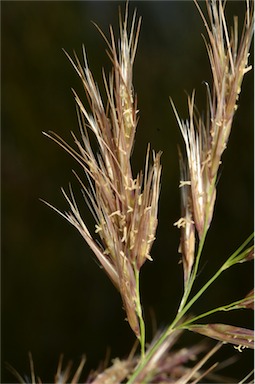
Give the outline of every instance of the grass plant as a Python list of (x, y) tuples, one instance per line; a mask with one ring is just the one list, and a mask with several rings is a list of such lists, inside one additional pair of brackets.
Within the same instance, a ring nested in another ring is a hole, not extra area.
[[(161, 152), (155, 153), (148, 144), (144, 170), (134, 176), (131, 165), (131, 158), (138, 121), (138, 100), (133, 82), (133, 67), (137, 49), (141, 18), (137, 18), (136, 11), (130, 21), (127, 3), (123, 18), (120, 11), (119, 24), (119, 40), (115, 39), (114, 30), (110, 26), (110, 39), (98, 28), (107, 45), (107, 51), (113, 70), (107, 75), (103, 70), (104, 93), (99, 89), (88, 63), (84, 46), (82, 63), (75, 53), (73, 58), (67, 54), (83, 85), (89, 108), (85, 108), (80, 96), (74, 90), (80, 133), (72, 133), (74, 146), (70, 145), (54, 132), (43, 133), (56, 142), (78, 162), (84, 171), (85, 178), (75, 174), (81, 186), (84, 198), (95, 220), (94, 233), (88, 229), (71, 187), (67, 190), (61, 189), (70, 208), (64, 213), (49, 203), (46, 203), (76, 228), (94, 253), (100, 264), (120, 294), (127, 319), (131, 330), (135, 335), (140, 346), (140, 351), (132, 350), (127, 359), (115, 359), (105, 370), (92, 372), (85, 382), (96, 384), (105, 383), (196, 383), (206, 379), (217, 382), (225, 381), (215, 370), (217, 364), (208, 365), (209, 358), (227, 342), (239, 349), (254, 347), (253, 330), (227, 324), (203, 322), (209, 315), (218, 312), (253, 308), (253, 289), (246, 297), (193, 316), (190, 310), (197, 301), (218, 278), (233, 266), (253, 259), (253, 235), (249, 236), (237, 250), (227, 258), (217, 271), (212, 271), (211, 277), (202, 287), (194, 289), (208, 232), (212, 225), (219, 171), (223, 153), (226, 149), (237, 107), (243, 79), (251, 67), (248, 62), (250, 48), (253, 32), (253, 2), (244, 2), (245, 15), (243, 27), (239, 29), (237, 17), (230, 29), (226, 19), (227, 1), (206, 0), (206, 12), (202, 11), (201, 4), (193, 0), (203, 20), (207, 37), (204, 38), (212, 73), (212, 83), (206, 83), (207, 96), (206, 115), (200, 114), (195, 104), (195, 90), (188, 98), (189, 119), (181, 120), (172, 99), (170, 101), (184, 141), (185, 153), (179, 150), (180, 170), (181, 217), (175, 224), (180, 230), (180, 247), (183, 269), (183, 294), (177, 313), (164, 330), (159, 330), (151, 341), (146, 338), (146, 326), (140, 294), (140, 271), (145, 262), (152, 261), (150, 252), (156, 237), (161, 171)], [(205, 342), (179, 350), (173, 347), (180, 334), (184, 338), (188, 330), (218, 341), (212, 348)], [(72, 378), (69, 369), (63, 370), (61, 360), (55, 378), (55, 383), (78, 383), (84, 360)], [(35, 376), (32, 364), (32, 383), (42, 382)], [(242, 383), (252, 379), (244, 373)], [(91, 143), (92, 137), (96, 142), (96, 150)]]

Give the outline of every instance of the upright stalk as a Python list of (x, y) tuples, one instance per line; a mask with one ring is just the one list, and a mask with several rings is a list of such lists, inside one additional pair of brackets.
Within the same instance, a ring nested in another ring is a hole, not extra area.
[(141, 350), (141, 360), (143, 361), (145, 354), (145, 325), (143, 317), (141, 302), (140, 297), (140, 286), (139, 275), (139, 271), (135, 266), (134, 271), (135, 271), (136, 287), (136, 310), (139, 321), (140, 329), (140, 336), (139, 338)]
[[(149, 362), (151, 358), (155, 355), (166, 339), (175, 331), (179, 329), (183, 329), (188, 328), (188, 325), (198, 319), (215, 312), (218, 310), (228, 310), (234, 307), (235, 303), (237, 305), (243, 301), (243, 300), (236, 301), (230, 305), (219, 307), (218, 309), (210, 311), (204, 314), (198, 316), (184, 323), (180, 323), (186, 313), (193, 305), (212, 284), (223, 272), (235, 263), (232, 259), (236, 259), (236, 264), (241, 260), (245, 261), (246, 254), (250, 249), (242, 251), (249, 243), (252, 240), (253, 236), (252, 234), (222, 265), (219, 269), (207, 282), (188, 302), (187, 304), (184, 304), (188, 297), (188, 291), (185, 291), (186, 297), (183, 296), (182, 303), (182, 307), (180, 306), (179, 310), (174, 320), (169, 326), (162, 334), (152, 347), (144, 354), (138, 365), (128, 381), (127, 384), (133, 384), (139, 375)], [(204, 235), (200, 242), (199, 250), (197, 251), (201, 254), (206, 235), (206, 230)], [(192, 279), (189, 288), (191, 290), (194, 279)]]

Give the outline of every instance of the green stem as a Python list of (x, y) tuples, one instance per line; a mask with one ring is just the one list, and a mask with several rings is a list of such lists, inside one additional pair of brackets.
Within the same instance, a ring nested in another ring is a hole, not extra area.
[(145, 325), (142, 312), (142, 309), (140, 297), (139, 275), (139, 270), (135, 267), (134, 268), (136, 283), (136, 309), (137, 315), (139, 319), (140, 329), (140, 335), (139, 339), (141, 348), (141, 360), (143, 360), (145, 355)]
[(222, 268), (226, 269), (235, 264), (239, 262), (242, 262), (243, 255), (250, 251), (254, 247), (251, 247), (247, 250), (241, 253), (243, 250), (250, 242), (253, 238), (254, 236), (253, 232), (243, 243), (227, 260), (223, 265)]
[(143, 369), (149, 361), (153, 355), (158, 349), (169, 335), (173, 332), (176, 325), (181, 319), (189, 308), (186, 309), (185, 305), (189, 296), (196, 277), (200, 259), (205, 241), (206, 236), (207, 232), (207, 225), (205, 225), (203, 234), (200, 240), (194, 268), (191, 276), (185, 289), (177, 315), (172, 323), (151, 348), (145, 355), (144, 350), (144, 341), (145, 335), (143, 318), (139, 314), (141, 310), (139, 291), (139, 272), (134, 268), (135, 272), (137, 288), (137, 313), (140, 321), (141, 335), (140, 341), (141, 347), (141, 351), (142, 359), (126, 384), (132, 384)]
[(165, 340), (169, 335), (169, 328), (168, 328), (155, 343), (147, 352), (145, 357), (144, 358), (139, 364), (128, 381), (127, 384), (131, 384), (135, 383), (135, 380), (140, 373), (149, 361)]
[[(134, 383), (136, 378), (146, 365), (149, 361), (150, 359), (153, 355), (158, 349), (169, 335), (175, 330), (175, 327), (188, 310), (203, 293), (212, 283), (223, 271), (221, 268), (200, 290), (188, 303), (188, 304), (181, 309), (181, 312), (180, 310), (172, 323), (153, 346), (147, 353), (142, 360), (135, 370), (127, 383), (128, 384), (132, 384)], [(180, 329), (183, 328), (181, 327), (183, 326), (176, 327)]]
[(200, 240), (198, 250), (194, 267), (191, 275), (188, 281), (184, 291), (183, 297), (180, 304), (178, 311), (178, 313), (181, 313), (186, 304), (187, 301), (193, 286), (195, 279), (197, 275), (198, 268), (200, 259), (206, 238), (207, 230), (205, 229), (201, 239)]
[[(220, 307), (215, 308), (197, 316), (181, 324), (181, 328), (187, 328), (188, 330), (188, 326), (198, 320), (205, 317), (217, 312), (224, 311), (229, 311), (239, 309), (243, 307), (241, 306), (240, 306), (244, 301), (244, 299), (240, 299), (240, 300), (234, 302)], [(242, 306), (244, 307), (246, 306)]]
[[(186, 313), (190, 308), (201, 296), (218, 277), (230, 266), (235, 264), (233, 259), (237, 258), (237, 257), (244, 248), (252, 239), (252, 234), (228, 259), (221, 267), (211, 278), (198, 292), (186, 305), (184, 304), (180, 307), (177, 315), (171, 324), (155, 343), (148, 351), (137, 367), (128, 381), (127, 384), (131, 384), (135, 383), (135, 380), (154, 354), (160, 347), (169, 335), (177, 329), (182, 329), (185, 324), (183, 324), (177, 325)], [(198, 257), (200, 257), (203, 247), (207, 231), (205, 231), (200, 241), (198, 252)], [(189, 293), (186, 293), (186, 301), (193, 285), (194, 280), (193, 273), (191, 280), (190, 278)], [(202, 314), (193, 319), (192, 318), (192, 322), (204, 316)], [(198, 265), (197, 262), (193, 270), (197, 273)], [(206, 313), (209, 314), (215, 312), (217, 310), (213, 310)], [(230, 265), (227, 264), (230, 260), (233, 263)], [(236, 302), (231, 304), (237, 304), (241, 301)], [(184, 298), (181, 303), (185, 303)], [(187, 326), (189, 322), (186, 322)]]
[(243, 253), (246, 253), (246, 251), (240, 253), (251, 240), (253, 238), (253, 234), (252, 234), (244, 242), (227, 260), (211, 278), (198, 292), (188, 303), (188, 304), (183, 307), (181, 311), (177, 316), (178, 320), (176, 321), (179, 321), (183, 316), (190, 308), (200, 297), (208, 288), (221, 274), (223, 272), (231, 266), (239, 262), (239, 259)]

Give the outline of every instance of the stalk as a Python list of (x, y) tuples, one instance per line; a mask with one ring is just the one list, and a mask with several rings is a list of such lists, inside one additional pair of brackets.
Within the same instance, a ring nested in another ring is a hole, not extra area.
[[(148, 352), (144, 356), (144, 357), (138, 365), (128, 381), (127, 384), (131, 384), (135, 383), (135, 380), (155, 353), (156, 353), (167, 337), (169, 337), (171, 333), (178, 329), (183, 329), (188, 328), (188, 325), (198, 319), (206, 316), (215, 312), (219, 310), (231, 310), (227, 308), (231, 306), (240, 304), (243, 300), (237, 301), (229, 305), (225, 306), (212, 310), (200, 315), (185, 323), (178, 325), (183, 317), (192, 306), (222, 273), (231, 266), (239, 262), (243, 254), (243, 258), (247, 254), (246, 250), (242, 251), (253, 238), (253, 233), (244, 242), (222, 265), (219, 269), (186, 305), (184, 304), (180, 307), (176, 317), (168, 328), (164, 331), (160, 337)], [(199, 258), (201, 254), (205, 240), (207, 230), (205, 230), (200, 242), (197, 257)], [(190, 293), (194, 279), (192, 277), (189, 289)], [(185, 301), (185, 297), (183, 295), (182, 303), (186, 302)], [(232, 260), (236, 258), (236, 263)], [(186, 300), (188, 298), (186, 290)], [(194, 271), (198, 270), (196, 268)]]
[(136, 310), (139, 321), (140, 329), (140, 337), (139, 337), (141, 352), (141, 360), (143, 361), (145, 354), (145, 325), (142, 312), (142, 309), (140, 297), (140, 286), (139, 275), (139, 271), (136, 267), (134, 268), (136, 283)]

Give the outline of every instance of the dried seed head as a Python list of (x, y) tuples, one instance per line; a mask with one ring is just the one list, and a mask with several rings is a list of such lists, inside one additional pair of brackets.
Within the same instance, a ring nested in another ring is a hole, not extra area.
[(213, 90), (210, 99), (210, 125), (209, 130), (211, 137), (211, 144), (210, 151), (211, 155), (210, 166), (210, 178), (213, 180), (216, 176), (221, 160), (222, 153), (226, 148), (231, 129), (234, 114), (237, 108), (237, 103), (244, 75), (252, 68), (248, 64), (249, 51), (253, 32), (253, 2), (247, 1), (246, 4), (247, 7), (243, 29), (240, 39), (238, 39), (238, 24), (237, 17), (234, 18), (234, 24), (230, 34), (225, 15), (225, 5), (222, 0), (216, 1), (206, 2), (208, 17), (207, 21), (198, 4), (195, 0), (198, 9), (205, 24), (209, 40), (206, 44), (212, 70), (213, 82)]
[[(238, 27), (236, 17), (234, 21), (234, 26), (229, 35), (225, 14), (225, 6), (221, 0), (206, 1), (209, 22), (202, 12), (196, 0), (194, 0), (204, 22), (210, 40), (206, 44), (212, 70), (213, 80), (212, 93), (207, 85), (208, 95), (208, 103), (207, 120), (202, 119), (195, 107), (194, 100), (194, 93), (188, 98), (189, 120), (181, 121), (172, 102), (172, 105), (185, 143), (188, 174), (188, 179), (181, 180), (186, 184), (190, 182), (190, 198), (182, 198), (187, 206), (183, 208), (183, 213), (181, 251), (186, 253), (183, 257), (187, 261), (187, 250), (185, 252), (185, 237), (188, 248), (193, 252), (193, 246), (188, 245), (193, 235), (189, 235), (190, 229), (186, 224), (193, 221), (200, 238), (209, 228), (213, 214), (216, 195), (216, 184), (217, 174), (221, 161), (221, 156), (227, 145), (228, 140), (244, 74), (251, 68), (247, 65), (251, 41), (253, 33), (253, 5), (247, 1), (247, 9), (245, 21), (241, 37), (238, 42)], [(184, 226), (188, 233), (184, 236), (184, 230)]]
[[(113, 31), (110, 27), (110, 43), (104, 35), (109, 50), (108, 54), (113, 65), (113, 69), (108, 79), (103, 71), (103, 77), (107, 99), (105, 107), (98, 87), (89, 68), (84, 49), (84, 66), (82, 66), (75, 54), (75, 61), (70, 59), (82, 81), (91, 110), (87, 111), (78, 95), (75, 93), (81, 137), (81, 141), (73, 134), (74, 141), (77, 147), (76, 151), (55, 134), (47, 135), (59, 144), (78, 161), (85, 171), (89, 184), (89, 189), (85, 186), (82, 180), (77, 176), (82, 186), (85, 198), (95, 218), (95, 232), (101, 240), (100, 245), (93, 238), (82, 219), (71, 190), (69, 197), (64, 193), (72, 211), (64, 213), (58, 212), (77, 228), (95, 254), (99, 261), (114, 284), (120, 292), (129, 323), (138, 338), (140, 334), (138, 316), (138, 296), (136, 278), (142, 265), (147, 259), (151, 260), (150, 250), (154, 241), (157, 224), (157, 210), (159, 195), (159, 186), (161, 170), (160, 161), (160, 154), (153, 154), (153, 164), (149, 167), (150, 152), (148, 147), (144, 174), (140, 173), (134, 179), (131, 168), (130, 158), (135, 136), (137, 121), (137, 108), (132, 81), (133, 66), (141, 20), (136, 23), (136, 15), (133, 16), (130, 32), (128, 33), (128, 8), (123, 23), (120, 15), (120, 38), (117, 50)], [(91, 131), (96, 138), (99, 152), (95, 155), (90, 142)]]

